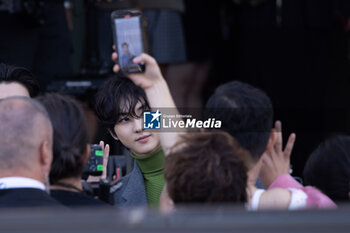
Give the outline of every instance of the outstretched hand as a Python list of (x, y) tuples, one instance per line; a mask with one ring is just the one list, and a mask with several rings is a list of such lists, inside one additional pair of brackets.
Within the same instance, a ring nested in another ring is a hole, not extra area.
[[(144, 89), (145, 91), (150, 88), (154, 86), (155, 84), (164, 80), (159, 67), (155, 59), (152, 57), (144, 53), (139, 56), (133, 59), (133, 63), (144, 63), (146, 68), (144, 73), (138, 73), (128, 74), (127, 76), (137, 85)], [(115, 63), (117, 60), (118, 56), (116, 52), (115, 51), (112, 55), (112, 59)], [(113, 68), (113, 71), (117, 73), (120, 69), (119, 65), (115, 64)]]
[(275, 139), (274, 143), (269, 150), (265, 151), (262, 157), (262, 166), (260, 174), (260, 177), (263, 183), (268, 187), (272, 184), (275, 179), (284, 174), (290, 174), (290, 158), (295, 142), (296, 136), (293, 132), (290, 136), (283, 151), (282, 130), (282, 126), (280, 121), (276, 121), (275, 126), (273, 130), (274, 138)]

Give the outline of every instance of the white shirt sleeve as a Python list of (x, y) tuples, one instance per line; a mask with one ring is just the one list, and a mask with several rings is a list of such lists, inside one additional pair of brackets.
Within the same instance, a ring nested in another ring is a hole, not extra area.
[(288, 188), (291, 194), (291, 197), (289, 205), (288, 210), (292, 210), (305, 209), (306, 207), (307, 194), (303, 191), (299, 189), (292, 188)]

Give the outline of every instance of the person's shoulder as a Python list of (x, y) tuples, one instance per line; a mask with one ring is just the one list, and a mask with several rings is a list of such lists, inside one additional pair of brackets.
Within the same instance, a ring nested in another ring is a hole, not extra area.
[(79, 192), (74, 192), (62, 190), (52, 190), (51, 192), (51, 196), (62, 204), (69, 207), (88, 206), (108, 206), (108, 204), (85, 193)]
[(10, 189), (0, 190), (0, 194), (2, 197), (0, 201), (0, 207), (62, 207), (62, 205), (56, 200), (46, 193), (45, 191), (37, 189), (31, 188), (17, 188), (13, 189)]
[(291, 194), (289, 190), (280, 188), (275, 188), (268, 190), (262, 194), (259, 204), (259, 209), (288, 209), (291, 198)]

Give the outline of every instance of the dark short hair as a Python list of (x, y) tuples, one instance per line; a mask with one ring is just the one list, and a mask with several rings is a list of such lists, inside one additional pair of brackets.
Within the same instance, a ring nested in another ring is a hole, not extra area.
[(17, 82), (21, 84), (28, 90), (30, 97), (35, 97), (40, 93), (40, 89), (39, 84), (30, 71), (24, 68), (12, 66), (2, 63), (0, 65), (0, 83), (3, 82), (9, 83), (13, 82)]
[(233, 81), (218, 87), (215, 92), (209, 99), (206, 105), (205, 114), (205, 118), (214, 118), (222, 121), (222, 129), (234, 137), (243, 148), (247, 149), (255, 160), (258, 160), (261, 156), (266, 148), (273, 123), (273, 108), (270, 98), (261, 90), (243, 82)]
[(172, 150), (167, 158), (164, 171), (169, 197), (176, 203), (223, 203), (227, 202), (234, 203), (245, 203), (247, 200), (246, 186), (247, 188), (247, 172), (246, 159), (249, 158), (248, 152), (238, 146), (234, 139), (229, 134), (222, 132), (210, 132), (206, 133), (192, 133), (185, 136), (182, 139)]
[(64, 96), (59, 94), (50, 93), (38, 98), (38, 99), (45, 107), (48, 112), (53, 128), (54, 133), (53, 148), (53, 159), (50, 174), (50, 182), (53, 184), (62, 178), (77, 177), (81, 177), (84, 164), (83, 165), (84, 159), (83, 157), (86, 152), (86, 147), (89, 142), (89, 132), (86, 118), (83, 112), (81, 105), (74, 99), (68, 96)]
[(336, 202), (349, 201), (350, 183), (350, 136), (340, 135), (336, 135), (323, 142), (312, 152), (305, 165), (303, 175), (305, 184), (315, 186)]
[(135, 111), (135, 107), (139, 101), (141, 102), (143, 110), (149, 110), (150, 108), (147, 100), (146, 95), (143, 89), (137, 86), (129, 79), (125, 77), (120, 76), (116, 76), (111, 78), (107, 80), (97, 93), (95, 97), (95, 111), (99, 119), (104, 126), (107, 127), (111, 134), (115, 136), (114, 127), (120, 117), (129, 116), (137, 118), (139, 117)]
[(129, 44), (125, 42), (123, 44), (122, 42), (122, 47), (126, 46), (129, 47)]

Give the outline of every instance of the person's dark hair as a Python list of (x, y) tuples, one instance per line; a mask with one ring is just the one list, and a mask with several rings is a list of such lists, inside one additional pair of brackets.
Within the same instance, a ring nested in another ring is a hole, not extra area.
[(70, 97), (52, 93), (50, 93), (38, 98), (38, 99), (44, 106), (48, 112), (53, 128), (54, 133), (53, 148), (53, 159), (50, 174), (50, 181), (53, 185), (59, 180), (63, 178), (76, 177), (81, 177), (84, 164), (84, 158), (89, 140), (89, 132), (86, 118), (84, 114), (81, 106), (77, 101)]
[(21, 84), (28, 90), (30, 97), (34, 98), (35, 97), (40, 93), (40, 89), (39, 84), (30, 71), (24, 68), (12, 66), (2, 63), (0, 65), (0, 83), (3, 82), (9, 83), (13, 82), (17, 82)]
[(249, 151), (254, 160), (258, 160), (261, 156), (266, 148), (273, 123), (273, 108), (271, 100), (263, 91), (248, 84), (237, 81), (232, 81), (218, 87), (215, 92), (209, 99), (206, 105), (205, 112), (205, 118), (214, 118), (222, 121), (222, 130), (227, 132), (236, 139), (241, 146)]
[(209, 132), (207, 133), (194, 133), (183, 136), (182, 140), (172, 149), (166, 161), (164, 173), (169, 196), (176, 204), (187, 203), (245, 203), (247, 200), (246, 186), (247, 188), (247, 160), (249, 157), (248, 152), (238, 146), (234, 139), (228, 134), (224, 132)]
[(129, 47), (129, 44), (125, 42), (123, 44), (122, 42), (122, 47), (126, 46)]
[(314, 186), (319, 189), (336, 202), (349, 201), (350, 183), (350, 136), (338, 135), (330, 138), (322, 143), (312, 152), (305, 165), (303, 174), (304, 178), (304, 184)]
[(102, 123), (109, 131), (112, 135), (116, 136), (114, 131), (114, 127), (120, 118), (120, 117), (129, 116), (137, 118), (139, 117), (135, 111), (135, 107), (139, 101), (142, 105), (142, 110), (149, 110), (150, 108), (147, 100), (146, 95), (143, 89), (135, 85), (132, 81), (125, 77), (117, 76), (118, 77), (113, 77), (106, 81), (102, 87), (99, 90), (95, 97), (95, 111), (99, 119)]

